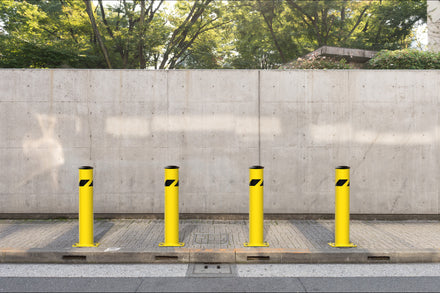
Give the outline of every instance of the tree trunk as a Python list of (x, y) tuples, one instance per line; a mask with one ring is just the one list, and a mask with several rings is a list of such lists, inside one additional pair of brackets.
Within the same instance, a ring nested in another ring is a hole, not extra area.
[(145, 14), (146, 13), (145, 8), (145, 0), (141, 0), (140, 3), (141, 7), (140, 18), (140, 29), (139, 44), (138, 48), (139, 54), (139, 65), (140, 69), (145, 69), (146, 67), (146, 63), (144, 53), (144, 46), (145, 30), (144, 26)]
[[(174, 30), (166, 49), (161, 63), (158, 69), (164, 69), (168, 65), (168, 69), (173, 69), (173, 67), (176, 63), (179, 56), (190, 46), (201, 32), (202, 27), (199, 27), (194, 36), (190, 37), (191, 39), (185, 44), (186, 37), (190, 34), (190, 30), (201, 17), (205, 9), (213, 0), (201, 0), (203, 1), (195, 0), (190, 12), (185, 20), (178, 28)], [(171, 53), (174, 55), (170, 58)]]
[[(281, 47), (278, 42), (278, 40), (273, 29), (273, 19), (275, 15), (274, 11), (273, 11), (272, 12), (272, 18), (270, 18), (265, 15), (265, 11), (263, 9), (262, 4), (260, 0), (257, 1), (259, 8), (260, 12), (268, 28), (274, 42), (275, 47), (276, 47), (279, 53), (283, 64), (287, 62), (283, 51)], [(274, 7), (271, 8), (274, 10), (276, 8)]]
[(86, 6), (86, 10), (88, 14), (89, 18), (91, 22), (92, 28), (97, 39), (105, 59), (108, 67), (110, 69), (112, 68), (108, 54), (108, 52), (97, 26), (96, 23), (91, 4), (91, 1), (85, 0), (84, 1), (84, 2)]

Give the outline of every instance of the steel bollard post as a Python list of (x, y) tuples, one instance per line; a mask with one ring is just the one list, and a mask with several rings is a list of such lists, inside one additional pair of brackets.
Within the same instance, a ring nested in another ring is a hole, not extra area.
[(346, 166), (340, 166), (336, 167), (335, 174), (335, 230), (335, 243), (329, 243), (330, 246), (335, 247), (355, 247), (357, 246), (349, 241), (349, 234), (350, 202), (349, 204), (350, 197), (349, 193), (350, 183), (350, 167)]
[(263, 240), (264, 236), (264, 219), (263, 196), (263, 190), (264, 186), (263, 171), (264, 167), (260, 166), (253, 166), (249, 168), (249, 242), (244, 244), (245, 247), (259, 247), (263, 246), (266, 247), (270, 245)]
[(165, 229), (165, 236), (164, 242), (160, 243), (159, 246), (184, 246), (185, 243), (179, 242), (179, 166), (166, 166), (165, 169), (165, 211), (164, 215)]
[(84, 166), (79, 168), (79, 242), (73, 245), (73, 247), (95, 247), (99, 245), (99, 243), (94, 243), (93, 226), (94, 219), (93, 212), (93, 167), (88, 166)]

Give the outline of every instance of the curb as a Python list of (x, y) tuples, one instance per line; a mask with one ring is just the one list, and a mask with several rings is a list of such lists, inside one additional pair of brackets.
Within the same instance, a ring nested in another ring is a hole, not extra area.
[(85, 248), (74, 250), (70, 249), (60, 250), (36, 249), (23, 250), (15, 249), (0, 249), (0, 263), (85, 263), (90, 264), (95, 263), (110, 264), (133, 263), (279, 263), (362, 263), (433, 263), (440, 262), (440, 249), (409, 250), (399, 251), (376, 251), (358, 250), (350, 248), (336, 251), (294, 249), (258, 248), (218, 249), (184, 249), (172, 248), (167, 251), (132, 251), (128, 250), (108, 251)]

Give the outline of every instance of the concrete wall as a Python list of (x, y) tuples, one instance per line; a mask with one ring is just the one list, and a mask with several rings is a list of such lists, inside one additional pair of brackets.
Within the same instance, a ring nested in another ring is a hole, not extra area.
[(185, 71), (86, 70), (0, 70), (0, 213), (77, 213), (78, 166), (91, 165), (95, 167), (95, 211), (99, 213), (163, 213), (163, 167), (171, 164), (180, 165), (180, 206), (183, 213), (246, 213), (248, 209), (248, 167), (257, 164), (265, 165), (265, 213), (332, 213), (334, 209), (334, 166), (351, 165), (351, 209), (353, 213), (416, 214), (438, 214), (440, 171), (439, 134), (440, 71), (375, 71), (371, 70), (325, 71), (190, 70)]

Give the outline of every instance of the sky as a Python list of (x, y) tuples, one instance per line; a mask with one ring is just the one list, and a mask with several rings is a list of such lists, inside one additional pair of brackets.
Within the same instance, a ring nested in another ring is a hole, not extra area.
[(414, 28), (416, 39), (411, 45), (411, 47), (425, 51), (427, 50), (428, 42), (428, 36), (427, 23), (417, 26), (419, 27)]

